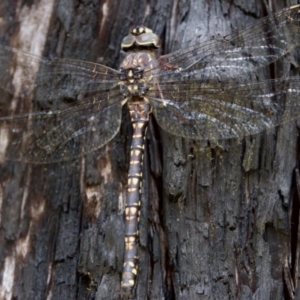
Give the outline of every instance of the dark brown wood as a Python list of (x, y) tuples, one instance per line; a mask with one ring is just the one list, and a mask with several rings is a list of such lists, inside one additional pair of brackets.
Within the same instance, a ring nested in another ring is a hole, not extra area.
[[(297, 129), (294, 121), (267, 132), (238, 141), (197, 142), (174, 137), (154, 126), (152, 132), (161, 138), (150, 143), (146, 152), (144, 191), (142, 197), (139, 256), (139, 274), (137, 278), (136, 299), (261, 299), (290, 299), (297, 286), (296, 273), (298, 261), (298, 255), (292, 253), (297, 238), (290, 234), (290, 205), (293, 171), (297, 163)], [(1, 221), (0, 226), (0, 299), (119, 299), (124, 247), (123, 201), (126, 193), (130, 130), (128, 114), (124, 111), (124, 123), (120, 133), (106, 146), (76, 162), (40, 166), (1, 161), (0, 174)], [(268, 13), (270, 8), (274, 12), (295, 2), (271, 1), (272, 7), (268, 7), (256, 0), (235, 2), (225, 1), (96, 1), (2, 0), (0, 4), (0, 42), (31, 52), (31, 45), (40, 44), (40, 55), (55, 57), (69, 57), (97, 62), (116, 68), (120, 64), (119, 45), (130, 26), (141, 24), (153, 29), (163, 40), (162, 53), (167, 53), (189, 44), (224, 35), (254, 22)], [(267, 76), (298, 74), (297, 56), (293, 53), (270, 68), (269, 74), (258, 74), (262, 79)], [(0, 107), (9, 106), (11, 98), (0, 90)], [(159, 171), (159, 159), (163, 161), (162, 176)], [(46, 6), (50, 17), (44, 15)], [(45, 29), (39, 28), (44, 23)]]

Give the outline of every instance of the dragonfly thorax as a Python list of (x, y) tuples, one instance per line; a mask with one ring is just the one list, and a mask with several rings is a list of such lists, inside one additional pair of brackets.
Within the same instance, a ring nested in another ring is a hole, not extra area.
[(143, 71), (139, 68), (130, 68), (126, 69), (122, 68), (121, 67), (119, 75), (120, 83), (119, 81), (120, 89), (120, 93), (124, 96), (122, 97), (126, 98), (130, 96), (134, 96), (143, 97), (146, 93), (148, 89), (144, 79), (143, 78)]
[(150, 51), (143, 51), (139, 52), (133, 52), (128, 54), (123, 61), (119, 70), (119, 80), (120, 92), (124, 98), (133, 97), (138, 97), (143, 98), (146, 94), (152, 84), (153, 78), (151, 75), (153, 70), (157, 65), (157, 61), (155, 55)]
[(124, 98), (133, 97), (143, 98), (146, 94), (152, 81), (152, 71), (157, 66), (157, 62), (155, 54), (155, 50), (160, 47), (160, 39), (152, 30), (144, 26), (139, 26), (132, 29), (128, 35), (123, 40), (121, 46), (123, 50), (128, 52), (120, 67), (119, 74), (119, 80), (120, 92)]

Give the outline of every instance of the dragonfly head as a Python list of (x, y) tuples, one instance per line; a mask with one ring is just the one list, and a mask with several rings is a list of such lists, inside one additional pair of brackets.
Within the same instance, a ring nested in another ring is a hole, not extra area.
[(150, 29), (144, 26), (139, 26), (134, 28), (130, 31), (130, 32), (122, 41), (121, 46), (122, 50), (126, 51), (130, 50), (141, 49), (156, 49), (160, 47), (160, 40), (158, 36)]

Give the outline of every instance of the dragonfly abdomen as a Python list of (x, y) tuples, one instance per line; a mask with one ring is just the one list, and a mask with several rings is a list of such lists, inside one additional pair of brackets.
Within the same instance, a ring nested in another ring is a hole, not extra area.
[(144, 146), (144, 141), (149, 119), (149, 105), (140, 103), (141, 104), (129, 104), (129, 111), (133, 129), (133, 133), (130, 152), (130, 165), (128, 175), (128, 183), (125, 210), (125, 236), (124, 240), (125, 244), (124, 261), (121, 286), (125, 294), (130, 295), (131, 291), (135, 284), (138, 266), (138, 256), (137, 252), (138, 242), (138, 227), (140, 211), (143, 166)]

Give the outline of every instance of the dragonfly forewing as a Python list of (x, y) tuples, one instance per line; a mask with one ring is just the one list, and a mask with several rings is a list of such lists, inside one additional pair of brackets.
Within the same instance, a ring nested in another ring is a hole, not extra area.
[(7, 91), (9, 93), (27, 100), (32, 99), (37, 102), (40, 101), (40, 108), (46, 109), (50, 108), (52, 109), (56, 108), (62, 109), (70, 104), (71, 102), (95, 95), (104, 91), (108, 91), (117, 86), (118, 80), (118, 72), (108, 67), (93, 63), (84, 61), (69, 59), (49, 59), (40, 57), (1, 45), (0, 46), (0, 88)]
[(256, 23), (222, 39), (217, 39), (185, 48), (159, 58), (160, 66), (165, 72), (157, 72), (158, 82), (164, 82), (172, 79), (169, 74), (174, 73), (174, 71), (183, 72), (183, 76), (189, 76), (198, 79), (217, 77), (224, 80), (225, 78), (239, 77), (244, 73), (248, 73), (259, 68), (266, 66), (288, 53), (300, 43), (300, 7), (297, 5), (293, 7), (285, 9), (275, 14), (265, 17)]

